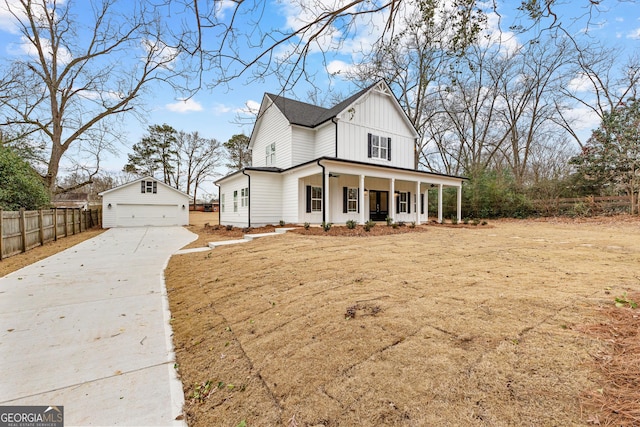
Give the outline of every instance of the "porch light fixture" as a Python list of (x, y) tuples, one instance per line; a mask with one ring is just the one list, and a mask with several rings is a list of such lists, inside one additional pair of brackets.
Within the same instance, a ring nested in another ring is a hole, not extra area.
[(182, 207), (183, 211), (185, 209), (185, 205), (183, 203)]
[(367, 196), (368, 194), (368, 189), (365, 188), (364, 191), (364, 195)]
[(112, 207), (111, 203), (110, 203), (107, 205), (108, 209), (111, 209)]

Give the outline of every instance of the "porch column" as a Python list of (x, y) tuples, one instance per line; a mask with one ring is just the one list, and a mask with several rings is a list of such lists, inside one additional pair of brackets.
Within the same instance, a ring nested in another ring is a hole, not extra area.
[(438, 184), (438, 222), (441, 223), (443, 222), (443, 184)]
[(364, 191), (365, 187), (365, 177), (364, 175), (360, 175), (359, 191), (359, 195), (358, 199), (360, 216), (360, 224), (364, 225), (366, 221), (365, 220), (365, 195)]
[(324, 212), (323, 218), (326, 223), (331, 223), (330, 214), (331, 213), (330, 206), (330, 174), (327, 172), (324, 176), (324, 190), (325, 194), (323, 194), (324, 204), (323, 208)]
[(458, 223), (462, 221), (461, 215), (462, 195), (462, 185), (461, 185), (457, 187), (457, 217)]
[(395, 208), (396, 204), (395, 195), (395, 179), (393, 178), (391, 179), (390, 180), (390, 196), (388, 202), (390, 204), (390, 208), (389, 210), (390, 214), (389, 216), (395, 223)]
[(428, 223), (429, 221), (429, 215), (428, 211), (429, 207), (429, 188), (428, 186), (424, 193), (424, 197), (425, 217), (425, 222)]
[(415, 193), (416, 201), (415, 207), (416, 219), (416, 224), (419, 225), (421, 224), (421, 219), (420, 221), (421, 216), (420, 203), (420, 189), (421, 185), (420, 181), (416, 181), (416, 189)]

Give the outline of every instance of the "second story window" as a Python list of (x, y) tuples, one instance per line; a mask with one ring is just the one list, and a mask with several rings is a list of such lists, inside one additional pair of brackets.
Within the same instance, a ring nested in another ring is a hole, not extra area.
[(383, 137), (378, 135), (368, 134), (368, 158), (378, 159), (385, 160), (391, 160), (391, 138), (387, 137)]
[(275, 164), (275, 155), (276, 151), (275, 143), (273, 143), (266, 146), (266, 156), (265, 165), (268, 166), (274, 166)]
[(157, 193), (157, 182), (153, 181), (147, 181), (143, 180), (142, 182), (141, 180), (141, 193)]

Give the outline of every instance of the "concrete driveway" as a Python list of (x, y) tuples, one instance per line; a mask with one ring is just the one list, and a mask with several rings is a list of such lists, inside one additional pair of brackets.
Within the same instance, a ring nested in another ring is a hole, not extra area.
[(161, 426), (184, 425), (183, 421), (175, 421), (182, 411), (183, 397), (181, 383), (176, 377), (163, 272), (171, 255), (184, 245), (196, 239), (196, 235), (181, 227), (113, 228), (98, 236), (0, 279), (0, 405), (64, 405), (65, 425), (102, 425)]

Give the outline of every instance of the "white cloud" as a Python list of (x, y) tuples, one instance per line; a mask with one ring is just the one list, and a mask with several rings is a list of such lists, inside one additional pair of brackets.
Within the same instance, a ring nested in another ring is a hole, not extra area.
[(234, 110), (232, 109), (234, 108), (225, 105), (223, 104), (216, 104), (213, 109), (213, 111), (216, 115), (220, 115), (228, 113)]
[(196, 112), (204, 110), (201, 104), (192, 99), (188, 99), (186, 100), (180, 100), (177, 102), (165, 105), (165, 108), (172, 112), (183, 113)]
[(572, 91), (581, 92), (586, 92), (593, 91), (593, 85), (591, 81), (586, 74), (579, 74), (570, 81), (568, 85), (568, 89)]
[(354, 70), (354, 64), (349, 64), (343, 61), (339, 60), (333, 60), (327, 64), (327, 70), (330, 74), (340, 76), (344, 76)]
[[(26, 15), (23, 7), (20, 3), (20, 0), (0, 0), (0, 31), (3, 31), (15, 34), (19, 34), (19, 28), (17, 24), (16, 18), (24, 22)], [(32, 8), (34, 15), (38, 16), (38, 4), (33, 4)], [(56, 3), (58, 8), (59, 8), (65, 4), (65, 0), (58, 0)]]
[(638, 28), (627, 34), (627, 38), (638, 40), (640, 39), (640, 28)]
[[(20, 55), (38, 56), (38, 52), (35, 46), (24, 36), (22, 36), (19, 43), (7, 48), (7, 53), (11, 55), (22, 56)], [(59, 47), (57, 54), (57, 64), (68, 64), (73, 58), (70, 52), (66, 48)], [(50, 41), (41, 37), (42, 49), (48, 60), (51, 60), (51, 53), (52, 51)]]
[(247, 100), (244, 107), (237, 109), (236, 108), (236, 113), (246, 115), (257, 115), (259, 112), (260, 107), (260, 103), (253, 100)]

